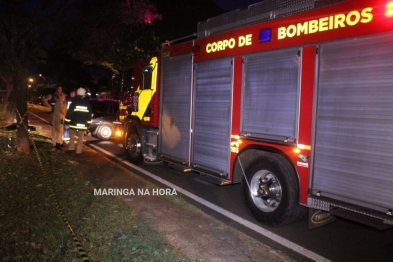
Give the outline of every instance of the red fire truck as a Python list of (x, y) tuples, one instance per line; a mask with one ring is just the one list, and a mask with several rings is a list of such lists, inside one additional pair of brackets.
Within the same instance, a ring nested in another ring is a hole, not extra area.
[(242, 197), (246, 206), (258, 221), (271, 226), (280, 226), (299, 220), (309, 210), (310, 228), (329, 222), (337, 216), (347, 218), (382, 229), (393, 225), (393, 0), (317, 0), (313, 1), (295, 0), (282, 1), (266, 0), (260, 3), (213, 18), (199, 24), (194, 39), (163, 44), (161, 56), (132, 66), (124, 72), (134, 72), (122, 80), (133, 90), (121, 101), (119, 118), (124, 124), (124, 147), (130, 161), (137, 163), (141, 161), (165, 161), (171, 166), (199, 173), (201, 178), (220, 185), (242, 183)]

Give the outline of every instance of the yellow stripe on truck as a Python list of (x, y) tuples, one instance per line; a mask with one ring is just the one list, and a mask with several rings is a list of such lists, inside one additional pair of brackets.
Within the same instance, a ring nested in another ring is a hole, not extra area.
[(142, 119), (151, 100), (152, 100), (153, 96), (156, 91), (157, 83), (158, 62), (158, 61), (157, 57), (153, 57), (150, 61), (150, 64), (153, 65), (152, 77), (151, 82), (151, 89), (140, 90), (140, 86), (139, 86), (137, 91), (135, 91), (139, 94), (138, 101), (138, 110), (137, 112), (133, 112), (130, 114), (136, 116), (140, 119)]

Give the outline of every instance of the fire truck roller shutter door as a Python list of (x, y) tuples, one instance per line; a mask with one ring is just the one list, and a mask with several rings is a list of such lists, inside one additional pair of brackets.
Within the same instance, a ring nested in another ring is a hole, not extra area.
[(191, 121), (190, 113), (192, 94), (192, 90), (191, 86), (193, 69), (192, 58), (191, 54), (185, 54), (162, 60), (162, 69), (161, 74), (166, 77), (162, 77), (161, 94), (160, 124), (159, 145), (159, 154), (178, 160), (185, 163), (189, 162), (191, 137), (190, 129)]
[(389, 32), (382, 34), (353, 38), (321, 44), (319, 51), (319, 68), (318, 85), (315, 132), (312, 188), (327, 197), (385, 213), (393, 208), (393, 177), (392, 173), (393, 165), (393, 141), (392, 137), (393, 117), (393, 111), (392, 107), (393, 95), (392, 85), (393, 81), (393, 34)]
[(281, 141), (291, 137), (296, 137), (296, 124), (299, 92), (298, 84), (299, 84), (299, 48), (289, 48), (246, 55), (244, 65), (245, 74), (243, 92), (242, 120), (241, 127), (243, 133), (249, 133), (256, 137), (279, 140)]
[(299, 188), (296, 174), (293, 168), (285, 158), (279, 154), (267, 153), (258, 157), (251, 162), (246, 169), (246, 173), (247, 182), (243, 177), (242, 186), (242, 194), (243, 200), (249, 212), (261, 222), (266, 225), (276, 227), (292, 223), (305, 217), (307, 209), (299, 204), (298, 198), (299, 194)]

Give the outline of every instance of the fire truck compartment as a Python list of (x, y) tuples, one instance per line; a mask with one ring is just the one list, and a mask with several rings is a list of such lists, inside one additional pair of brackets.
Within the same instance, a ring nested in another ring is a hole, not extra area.
[(312, 166), (312, 177), (311, 186), (313, 194), (389, 214), (393, 208), (393, 135), (393, 33), (380, 34), (325, 43), (319, 47), (318, 81), (316, 85), (315, 137), (313, 142), (314, 148), (314, 160)]
[(222, 59), (207, 61), (195, 64), (195, 86), (193, 136), (193, 168), (207, 170), (225, 177), (229, 174), (230, 142), (230, 135), (232, 107), (232, 58)]
[(161, 107), (161, 127), (159, 137), (159, 156), (184, 165), (189, 165), (190, 161), (190, 143), (191, 135), (190, 130), (191, 120), (190, 116), (192, 93), (191, 87), (192, 85), (192, 57), (190, 53), (185, 55), (163, 59), (162, 64), (162, 76)]
[(242, 111), (242, 124), (241, 129), (243, 135), (260, 138), (283, 141), (288, 139), (293, 141), (296, 136), (296, 125), (298, 102), (299, 64), (299, 51), (296, 47), (290, 49), (280, 50), (249, 55), (245, 56), (244, 68), (245, 76), (243, 92)]

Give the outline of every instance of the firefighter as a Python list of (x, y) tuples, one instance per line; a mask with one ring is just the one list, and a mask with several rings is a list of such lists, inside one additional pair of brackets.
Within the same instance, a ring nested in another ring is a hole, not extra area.
[[(84, 134), (89, 127), (91, 123), (91, 117), (92, 109), (89, 100), (85, 99), (86, 94), (86, 90), (82, 87), (77, 90), (77, 95), (70, 105), (67, 111), (66, 120), (65, 118), (66, 124), (69, 124), (70, 130), (69, 129), (70, 136), (70, 140), (68, 153), (74, 153), (74, 152), (78, 155), (82, 154), (82, 151)], [(75, 136), (79, 137), (78, 139), (75, 151)]]
[[(72, 102), (75, 98), (76, 94), (76, 90), (72, 90), (69, 95), (69, 96), (66, 97), (67, 109), (67, 111), (69, 107)], [(68, 143), (70, 139), (69, 130), (69, 124), (65, 123), (64, 126), (64, 128), (63, 141), (67, 141), (67, 143)]]

